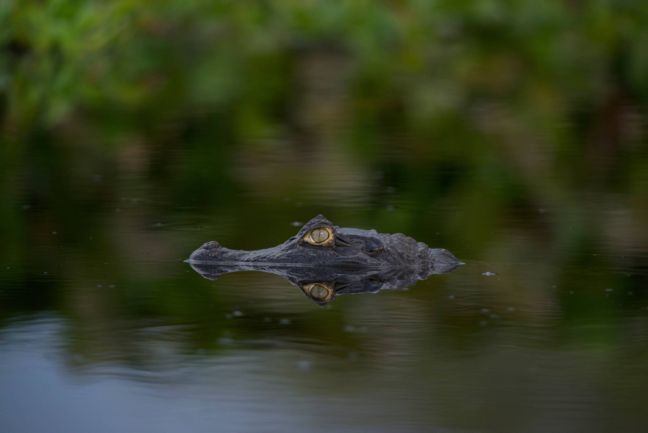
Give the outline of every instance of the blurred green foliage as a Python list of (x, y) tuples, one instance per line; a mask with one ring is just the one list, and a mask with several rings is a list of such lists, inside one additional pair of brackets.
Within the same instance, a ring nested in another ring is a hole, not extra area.
[(403, 117), (421, 129), (436, 129), (434, 119), (446, 124), (447, 117), (482, 98), (505, 97), (508, 104), (522, 105), (533, 119), (569, 115), (571, 110), (592, 110), (614, 92), (623, 92), (634, 102), (642, 102), (647, 94), (648, 56), (643, 48), (648, 41), (643, 29), (648, 17), (648, 8), (639, 2), (619, 1), (569, 2), (554, 0), (545, 2), (517, 1), (496, 2), (412, 1), (273, 2), (259, 1), (160, 1), (153, 9), (148, 2), (135, 0), (103, 1), (4, 1), (1, 11), (3, 54), (2, 89), (8, 102), (6, 122), (20, 129), (54, 125), (71, 117), (115, 110), (124, 115), (161, 115), (160, 110), (182, 113), (202, 106), (232, 110), (242, 117), (242, 134), (249, 134), (254, 120), (267, 127), (277, 124), (277, 106), (286, 105), (285, 97), (294, 90), (291, 72), (306, 53), (337, 49), (350, 65), (350, 115), (369, 117), (368, 122), (380, 120), (378, 111), (399, 105)]

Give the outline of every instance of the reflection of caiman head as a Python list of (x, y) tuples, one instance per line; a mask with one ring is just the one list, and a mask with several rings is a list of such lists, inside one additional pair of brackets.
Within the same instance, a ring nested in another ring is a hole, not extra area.
[(403, 289), (431, 275), (449, 272), (461, 264), (450, 252), (444, 249), (434, 249), (403, 234), (382, 234), (375, 231), (350, 228), (342, 228), (335, 226), (323, 216), (319, 215), (306, 223), (298, 233), (283, 243), (272, 248), (250, 251), (233, 250), (221, 246), (213, 241), (204, 244), (192, 253), (187, 261), (196, 272), (209, 279), (215, 279), (226, 273), (249, 270), (267, 272), (285, 277), (302, 289), (307, 296), (321, 304), (328, 303), (338, 294), (376, 292), (383, 289)]

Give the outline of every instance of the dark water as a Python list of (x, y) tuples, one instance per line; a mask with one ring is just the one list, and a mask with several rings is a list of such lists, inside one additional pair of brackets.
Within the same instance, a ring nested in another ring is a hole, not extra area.
[[(586, 203), (577, 208), (547, 200), (540, 209), (525, 203), (509, 208), (490, 222), (489, 209), (474, 209), (449, 192), (423, 204), (404, 191), (409, 185), (388, 180), (383, 172), (365, 170), (351, 158), (326, 147), (297, 155), (302, 162), (314, 164), (318, 173), (297, 184), (271, 185), (286, 168), (285, 156), (267, 151), (260, 174), (244, 160), (232, 167), (248, 184), (236, 193), (235, 208), (176, 206), (154, 191), (142, 174), (125, 170), (110, 182), (119, 184), (114, 197), (88, 204), (105, 179), (74, 186), (71, 207), (100, 206), (92, 221), (56, 219), (51, 209), (20, 202), (20, 218), (29, 221), (29, 243), (22, 244), (24, 263), (3, 266), (0, 377), (0, 418), (5, 432), (64, 432), (297, 431), (641, 431), (646, 422), (645, 391), (648, 387), (648, 250), (644, 236), (648, 213), (625, 203), (623, 195), (574, 193), (565, 203)], [(279, 277), (257, 273), (232, 274), (210, 283), (181, 261), (204, 240), (215, 239), (231, 247), (254, 248), (280, 243), (316, 212), (323, 212), (337, 224), (406, 232), (433, 246), (448, 247), (468, 264), (448, 275), (435, 276), (406, 291), (341, 297), (323, 309)], [(450, 168), (439, 176), (460, 176)]]
[[(648, 419), (648, 59), (648, 2), (484, 2), (162, 2), (158, 8), (140, 0), (60, 2), (0, 2), (0, 433), (249, 432), (645, 432)], [(467, 264), (449, 274), (430, 277), (407, 290), (344, 296), (322, 308), (280, 277), (257, 273), (229, 274), (214, 282), (203, 279), (182, 260), (208, 239), (239, 250), (274, 246), (296, 233), (300, 224), (321, 213), (339, 226), (405, 233), (433, 247), (447, 248)]]

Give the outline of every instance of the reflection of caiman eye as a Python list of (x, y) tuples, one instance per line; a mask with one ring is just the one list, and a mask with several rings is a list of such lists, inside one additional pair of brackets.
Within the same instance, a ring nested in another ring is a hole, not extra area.
[(311, 245), (324, 246), (332, 245), (334, 241), (334, 237), (332, 229), (328, 227), (320, 227), (314, 229), (309, 232), (304, 236), (303, 240)]
[(303, 286), (303, 289), (310, 297), (319, 302), (327, 302), (331, 300), (333, 296), (334, 292), (331, 284), (325, 283), (311, 283)]

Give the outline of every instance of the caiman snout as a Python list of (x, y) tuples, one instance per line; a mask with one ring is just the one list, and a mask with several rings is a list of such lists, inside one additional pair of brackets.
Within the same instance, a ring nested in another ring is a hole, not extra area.
[(463, 265), (464, 263), (460, 261), (449, 251), (445, 249), (439, 248), (429, 248), (429, 254), (432, 261), (432, 267), (435, 273), (444, 273), (449, 272), (453, 270), (459, 266)]
[(215, 241), (208, 241), (195, 250), (185, 262), (189, 263), (196, 262), (203, 262), (214, 261), (218, 256), (217, 252), (221, 247), (219, 243)]

